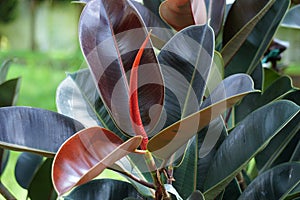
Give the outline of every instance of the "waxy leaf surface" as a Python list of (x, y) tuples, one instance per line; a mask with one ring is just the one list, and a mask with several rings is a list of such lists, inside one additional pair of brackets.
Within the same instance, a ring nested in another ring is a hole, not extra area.
[(77, 133), (65, 142), (58, 151), (53, 161), (52, 178), (55, 188), (59, 195), (63, 194), (76, 186), (88, 182), (100, 174), (104, 169), (113, 165), (117, 161), (132, 152), (134, 152), (141, 142), (142, 137), (138, 136), (134, 137), (123, 143), (123, 142), (119, 137), (109, 130), (99, 127), (90, 127), (92, 128), (85, 129)]
[(84, 128), (84, 127), (80, 122), (60, 114), (46, 110), (27, 107), (8, 107), (4, 108), (0, 108), (0, 146), (6, 148), (14, 150), (34, 152), (46, 156), (53, 156), (64, 142), (75, 133)]
[[(124, 0), (91, 0), (85, 7), (82, 13), (79, 26), (79, 35), (81, 48), (92, 72), (93, 77), (105, 106), (107, 106), (109, 113), (121, 130), (130, 135), (136, 135), (132, 130), (129, 115), (129, 89), (128, 83), (130, 71), (138, 50), (148, 34), (143, 21), (131, 2)], [(161, 74), (151, 43), (149, 43), (146, 48), (140, 64), (142, 65), (139, 69), (139, 73), (145, 78), (139, 81), (139, 104), (143, 123), (147, 130), (153, 129), (158, 121), (161, 111), (161, 106), (156, 109), (151, 109), (155, 105), (162, 105), (164, 92)]]
[[(203, 128), (227, 109), (243, 98), (245, 95), (254, 91), (253, 86), (253, 81), (248, 75), (238, 74), (230, 78), (229, 76), (227, 80), (226, 79), (212, 92), (211, 96), (202, 103), (203, 109), (188, 116), (166, 128), (152, 138), (151, 139), (148, 144), (148, 149), (156, 156), (163, 159), (169, 159), (172, 154), (185, 144)], [(227, 84), (234, 86), (232, 87), (227, 87)]]

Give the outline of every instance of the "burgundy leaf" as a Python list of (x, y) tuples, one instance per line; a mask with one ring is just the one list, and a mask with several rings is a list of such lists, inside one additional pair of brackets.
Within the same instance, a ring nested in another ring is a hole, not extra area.
[[(131, 68), (140, 46), (143, 42), (148, 34), (144, 23), (130, 1), (122, 0), (93, 0), (88, 2), (81, 16), (79, 28), (79, 35), (82, 49), (97, 85), (101, 97), (108, 109), (112, 117), (121, 130), (130, 135), (135, 135), (132, 129), (129, 116), (129, 89), (128, 82)], [(163, 104), (163, 97), (164, 93), (163, 82), (159, 66), (150, 42), (145, 49), (142, 57), (140, 63), (143, 66), (139, 68), (142, 77), (148, 77), (139, 82), (139, 105), (143, 124), (146, 128), (147, 132), (153, 129), (158, 121), (161, 113), (162, 106), (154, 106)]]
[(74, 187), (85, 183), (91, 180), (100, 174), (105, 168), (113, 165), (117, 161), (130, 153), (135, 151), (142, 141), (142, 136), (136, 136), (123, 143), (121, 139), (112, 132), (106, 129), (99, 127), (93, 127), (80, 131), (66, 141), (61, 147), (54, 158), (52, 172), (52, 178), (54, 186), (59, 195), (62, 195)]

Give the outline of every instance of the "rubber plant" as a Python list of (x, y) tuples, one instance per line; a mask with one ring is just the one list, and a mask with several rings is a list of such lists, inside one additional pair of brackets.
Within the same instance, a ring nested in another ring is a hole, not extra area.
[[(263, 69), (261, 65), (261, 59), (290, 3), (286, 0), (236, 0), (227, 13), (225, 1), (203, 0), (153, 0), (151, 3), (145, 0), (144, 5), (130, 0), (81, 0), (84, 6), (79, 23), (79, 41), (88, 69), (84, 68), (68, 75), (58, 88), (56, 101), (59, 114), (37, 108), (17, 107), (0, 108), (0, 143), (2, 147), (29, 152), (54, 158), (53, 162), (47, 158), (47, 170), (52, 163), (52, 180), (55, 190), (60, 198), (69, 199), (125, 199), (129, 200), (146, 199), (186, 199), (190, 200), (207, 199), (287, 199), (299, 196), (299, 109), (299, 90), (293, 87), (288, 77), (279, 75), (272, 71)], [(37, 185), (36, 177), (41, 177), (40, 174), (24, 177), (21, 172), (25, 162), (21, 162), (17, 170), (21, 181), (25, 185)], [(127, 180), (97, 178), (105, 169), (116, 172)], [(52, 193), (47, 190), (45, 199), (53, 199)], [(32, 190), (28, 188), (29, 196), (34, 199)], [(282, 85), (282, 89), (276, 90)]]

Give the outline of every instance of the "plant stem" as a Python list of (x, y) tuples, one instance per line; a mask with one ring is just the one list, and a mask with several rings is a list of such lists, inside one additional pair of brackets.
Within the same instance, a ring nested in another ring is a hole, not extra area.
[(16, 196), (15, 198), (14, 195), (3, 185), (1, 181), (0, 182), (0, 192), (3, 196), (5, 199), (10, 200), (16, 200)]
[(158, 200), (171, 200), (171, 196), (169, 194), (166, 190), (164, 186), (161, 181), (160, 174), (160, 172), (157, 168), (154, 160), (152, 154), (148, 151), (146, 151), (145, 155), (145, 159), (149, 170), (151, 173), (152, 178), (154, 182), (154, 184), (156, 188), (155, 199)]
[(140, 179), (137, 177), (129, 173), (124, 171), (120, 171), (112, 168), (107, 168), (113, 171), (117, 172), (126, 176), (139, 183), (147, 187), (155, 190), (156, 188), (154, 184), (150, 183)]

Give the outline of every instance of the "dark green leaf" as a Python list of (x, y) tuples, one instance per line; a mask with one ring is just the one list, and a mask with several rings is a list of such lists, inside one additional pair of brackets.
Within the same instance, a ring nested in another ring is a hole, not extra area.
[(0, 108), (0, 146), (11, 149), (15, 150), (28, 151), (34, 152), (42, 155), (49, 156), (54, 156), (58, 149), (62, 144), (62, 143), (75, 133), (80, 130), (84, 128), (83, 125), (75, 120), (60, 114), (45, 110), (35, 108), (25, 107), (8, 107), (4, 108)]
[(29, 186), (35, 174), (42, 163), (43, 159), (43, 157), (39, 155), (34, 154), (27, 152), (23, 152), (18, 158), (17, 162), (15, 166), (15, 174), (16, 180), (20, 186), (24, 188), (24, 189), (28, 189)]
[(191, 196), (189, 196), (187, 200), (205, 200), (204, 196), (200, 191), (196, 191), (192, 193)]
[(141, 196), (132, 185), (126, 182), (110, 179), (97, 179), (99, 180), (94, 180), (89, 182), (74, 189), (70, 194), (65, 197), (64, 198), (64, 199), (69, 200), (77, 200), (81, 199), (88, 200), (94, 200), (98, 199), (105, 200), (120, 200), (125, 199), (128, 197), (132, 197), (138, 199), (142, 198), (144, 199), (148, 199), (146, 198)]
[[(124, 0), (102, 0), (100, 1), (91, 1), (87, 3), (82, 13), (79, 26), (79, 35), (81, 48), (88, 63), (102, 99), (110, 114), (120, 129), (126, 133), (131, 135), (135, 135), (132, 129), (131, 122), (129, 115), (129, 101), (128, 80), (126, 76), (129, 76), (133, 62), (140, 47), (148, 34), (143, 21), (131, 2)], [(141, 67), (139, 67), (139, 77), (149, 77), (149, 79), (145, 78), (140, 81), (138, 86), (139, 92), (139, 103), (142, 121), (149, 133), (156, 125), (159, 120), (162, 109), (162, 106), (164, 93), (163, 82), (159, 66), (153, 49), (150, 42), (143, 54), (141, 61)]]
[(272, 69), (265, 68), (263, 69), (264, 73), (264, 79), (263, 86), (262, 90), (263, 92), (272, 85), (275, 81), (281, 77), (281, 75), (277, 73), (277, 72)]
[(164, 81), (166, 93), (165, 96), (164, 108), (166, 112), (167, 116), (165, 127), (174, 123), (183, 117), (185, 117), (190, 114), (199, 110), (205, 88), (205, 86), (211, 66), (214, 48), (213, 30), (207, 25), (201, 26), (191, 26), (177, 33), (163, 48), (158, 56), (158, 59), (161, 65)]
[(209, 23), (213, 29), (215, 34), (215, 37), (217, 37), (220, 31), (223, 24), (223, 22), (225, 11), (226, 1), (224, 0), (205, 0), (206, 7), (208, 15), (208, 17), (206, 18), (210, 19)]
[(283, 199), (286, 197), (290, 190), (294, 188), (299, 183), (300, 177), (300, 163), (293, 162), (291, 163), (286, 163), (278, 166), (267, 171), (259, 176), (255, 179), (251, 183), (242, 194), (239, 199), (264, 200)]
[(214, 54), (213, 61), (209, 75), (207, 79), (206, 85), (205, 96), (206, 97), (208, 97), (213, 90), (223, 81), (224, 77), (224, 64), (223, 59), (220, 53), (216, 51), (214, 51)]
[(205, 182), (205, 192), (204, 194), (207, 199), (213, 199), (223, 190), (252, 158), (258, 154), (283, 127), (299, 113), (300, 107), (289, 101), (282, 100), (267, 105), (253, 112), (235, 127), (219, 148), (208, 172), (207, 178)]
[(300, 181), (293, 189), (285, 198), (284, 200), (299, 200), (300, 198)]
[(269, 103), (281, 97), (285, 94), (289, 92), (293, 89), (292, 86), (291, 80), (288, 76), (283, 76), (275, 81), (271, 86), (264, 91), (264, 93), (255, 93), (247, 95), (235, 108), (235, 122), (237, 123), (244, 119), (247, 116), (252, 112), (260, 107)]
[(121, 133), (112, 120), (98, 94), (97, 89), (94, 84), (90, 71), (87, 69), (85, 69), (69, 75), (59, 86), (57, 90), (56, 103), (58, 112), (62, 114), (75, 119), (79, 121), (87, 127), (100, 126), (108, 129), (118, 134), (118, 136), (125, 140), (126, 139), (125, 135)]
[(264, 78), (264, 71), (261, 63), (259, 63), (255, 69), (250, 76), (251, 76), (254, 82), (254, 88), (258, 90), (262, 90)]
[(291, 92), (285, 95), (283, 98), (288, 100), (292, 101), (297, 104), (300, 105), (300, 90), (296, 90), (296, 91)]
[(0, 69), (0, 84), (4, 83), (6, 80), (7, 75), (8, 73), (9, 67), (12, 62), (12, 60), (6, 60), (1, 64)]
[[(241, 72), (247, 73), (251, 74), (260, 61), (260, 60), (269, 44), (281, 20), (289, 6), (290, 1), (286, 0), (254, 0), (256, 1), (239, 0), (234, 3), (226, 21), (228, 25), (225, 24), (224, 33), (232, 33), (225, 37), (224, 42), (225, 43), (231, 38), (232, 38), (222, 50), (222, 53), (226, 67), (225, 76)], [(239, 32), (241, 26), (248, 33), (246, 34)], [(249, 26), (252, 24), (255, 22), (255, 26)], [(237, 36), (231, 37), (236, 34)], [(239, 41), (235, 41), (236, 38)], [(253, 18), (255, 16), (258, 18)]]
[[(270, 142), (265, 149), (258, 154), (255, 158), (257, 167), (260, 171), (260, 173), (265, 171), (270, 168), (274, 166), (274, 163), (279, 164), (290, 160), (290, 155), (294, 152), (294, 148), (291, 148), (289, 153), (286, 152), (287, 148), (294, 147), (298, 144), (299, 137), (295, 137), (299, 131), (300, 129), (300, 113), (299, 113), (282, 129), (280, 131)], [(295, 145), (291, 145), (292, 140), (295, 140)], [(280, 158), (281, 157), (285, 160), (281, 160)]]
[(300, 161), (300, 141), (298, 141), (298, 143), (294, 149), (294, 151), (290, 159), (290, 161)]
[(160, 17), (159, 12), (159, 8), (160, 4), (165, 0), (154, 0), (148, 1), (150, 0), (144, 0), (143, 2), (145, 7), (146, 7), (156, 15), (158, 16), (156, 17)]
[(7, 165), (10, 155), (10, 151), (8, 150), (7, 150), (0, 148), (0, 159), (1, 163), (0, 161), (1, 166), (0, 171), (0, 178)]
[(228, 185), (225, 189), (225, 190), (223, 194), (222, 200), (227, 200), (238, 199), (238, 198), (241, 194), (242, 193), (238, 182), (236, 178), (234, 178)]
[(53, 185), (51, 179), (51, 168), (53, 159), (47, 159), (41, 166), (36, 173), (31, 182), (28, 189), (28, 197), (32, 200), (42, 200), (40, 199), (55, 200), (57, 196), (57, 195), (53, 187)]
[(0, 107), (11, 106), (16, 104), (17, 97), (18, 97), (20, 82), (20, 78), (15, 78), (17, 79), (12, 79), (5, 82), (1, 84), (0, 85)]
[(214, 90), (209, 98), (205, 100), (201, 106), (202, 110), (196, 112), (164, 129), (150, 140), (148, 144), (148, 149), (156, 156), (163, 159), (169, 159), (173, 153), (177, 151), (202, 129), (221, 114), (228, 108), (232, 106), (237, 102), (241, 100), (244, 96), (254, 91), (253, 86), (253, 82), (251, 78), (247, 75), (241, 74), (237, 74), (227, 78), (220, 83), (218, 87)]
[(185, 152), (184, 157), (179, 166), (174, 168), (174, 176), (176, 180), (173, 185), (185, 200), (195, 189), (203, 190), (203, 184), (207, 174), (207, 172), (214, 157), (216, 151), (227, 135), (226, 129), (223, 120), (219, 117), (211, 122), (211, 123), (199, 132), (197, 136), (192, 139)]

